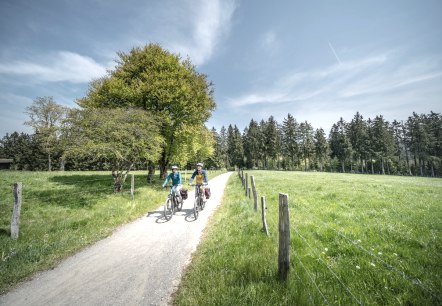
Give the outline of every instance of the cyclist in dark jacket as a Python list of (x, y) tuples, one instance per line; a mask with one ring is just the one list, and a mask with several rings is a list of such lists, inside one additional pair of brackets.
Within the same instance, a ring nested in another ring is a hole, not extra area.
[(172, 182), (172, 193), (178, 195), (181, 201), (181, 194), (180, 192), (182, 188), (182, 182), (181, 173), (177, 171), (178, 169), (178, 167), (174, 165), (174, 166), (170, 167), (172, 168), (172, 172), (167, 176), (163, 184), (163, 187), (165, 187), (170, 179)]

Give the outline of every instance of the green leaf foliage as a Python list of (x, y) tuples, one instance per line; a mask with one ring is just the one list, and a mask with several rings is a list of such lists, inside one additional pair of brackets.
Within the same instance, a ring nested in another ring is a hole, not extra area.
[[(98, 107), (103, 108), (133, 107), (143, 109), (155, 115), (160, 123), (160, 133), (164, 140), (164, 144), (159, 161), (161, 169), (165, 168), (168, 163), (177, 161), (184, 163), (194, 156), (195, 151), (202, 152), (188, 145), (189, 140), (200, 147), (213, 141), (203, 138), (211, 135), (204, 124), (209, 118), (215, 107), (213, 96), (213, 87), (204, 74), (198, 73), (189, 59), (183, 60), (177, 55), (170, 53), (157, 44), (150, 44), (143, 47), (134, 48), (128, 53), (120, 52), (115, 69), (109, 72), (108, 76), (91, 83), (87, 96), (77, 101), (82, 108)], [(210, 149), (204, 154), (211, 154)]]
[(110, 109), (104, 108), (102, 109), (93, 108), (84, 110), (72, 110), (68, 132), (72, 141), (70, 145), (67, 149), (67, 155), (85, 157), (94, 160), (109, 163), (111, 167), (115, 181), (116, 187), (118, 191), (126, 176), (136, 162), (142, 161), (155, 160), (160, 156), (162, 147), (164, 142), (159, 132), (159, 127), (158, 120), (149, 113), (140, 109), (122, 109), (124, 108)]

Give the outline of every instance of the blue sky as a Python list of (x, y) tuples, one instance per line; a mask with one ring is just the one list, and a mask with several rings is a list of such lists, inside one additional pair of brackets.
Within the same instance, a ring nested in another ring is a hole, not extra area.
[(332, 124), (342, 117), (348, 122), (358, 110), (366, 119), (381, 114), (389, 120), (405, 120), (414, 110), (418, 113), (442, 112), (442, 0), (298, 1), (172, 0), (155, 1), (151, 0), (42, 0), (36, 1), (14, 0), (0, 0), (0, 137), (14, 131), (32, 132), (22, 123), (28, 118), (24, 111), (36, 97), (51, 96), (60, 104), (75, 107), (75, 100), (84, 96), (91, 80), (102, 76), (113, 67), (117, 51), (128, 52), (133, 46), (142, 46), (151, 42), (158, 43), (168, 50), (190, 58), (200, 72), (205, 73), (215, 85), (215, 99), (218, 107), (206, 126), (219, 128), (234, 123), (243, 131), (252, 118), (259, 121), (272, 115), (280, 122), (290, 113), (300, 122), (307, 120), (316, 128), (322, 127), (328, 133)]

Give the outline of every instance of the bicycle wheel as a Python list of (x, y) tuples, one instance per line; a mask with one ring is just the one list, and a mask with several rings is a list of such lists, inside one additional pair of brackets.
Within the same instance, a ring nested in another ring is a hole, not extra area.
[(196, 197), (194, 203), (194, 213), (195, 221), (198, 217), (199, 213), (199, 208), (198, 205), (199, 207), (198, 203), (199, 205), (198, 200), (199, 200), (198, 197)]
[(205, 206), (205, 203), (207, 202), (205, 202), (203, 197), (200, 198), (201, 210), (204, 210)]
[(174, 211), (172, 200), (171, 198), (168, 198), (164, 206), (164, 216), (166, 220), (170, 220), (172, 218), (173, 214), (173, 209)]
[[(182, 197), (177, 197), (176, 200), (178, 204), (177, 205), (177, 211), (181, 211), (182, 209), (183, 203), (184, 201)], [(180, 198), (181, 200), (181, 201), (179, 200)]]

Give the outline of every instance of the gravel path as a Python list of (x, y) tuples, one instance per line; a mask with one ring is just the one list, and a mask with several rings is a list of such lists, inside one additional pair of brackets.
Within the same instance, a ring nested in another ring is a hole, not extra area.
[(20, 285), (12, 291), (0, 297), (0, 305), (141, 305), (167, 305), (172, 294), (176, 289), (180, 281), (184, 268), (190, 261), (192, 252), (196, 249), (209, 217), (222, 200), (224, 188), (231, 173), (225, 173), (211, 180), (209, 185), (213, 194), (206, 204), (205, 210), (201, 212), (198, 219), (194, 221), (193, 212), (194, 193), (189, 190), (189, 197), (184, 203), (183, 210), (176, 213), (170, 221), (166, 222), (163, 216), (163, 206), (132, 223), (125, 225), (117, 230), (109, 237), (65, 260), (58, 265), (55, 269), (39, 273), (31, 280)]

